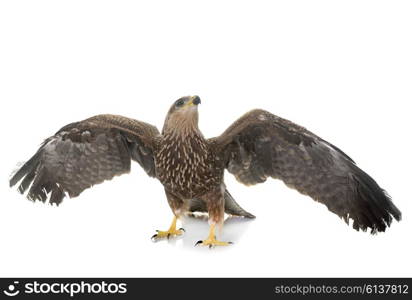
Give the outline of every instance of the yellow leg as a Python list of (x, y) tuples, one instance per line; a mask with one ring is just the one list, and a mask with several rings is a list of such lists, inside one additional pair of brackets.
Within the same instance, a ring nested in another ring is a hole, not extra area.
[(227, 246), (233, 243), (231, 242), (223, 242), (216, 240), (215, 231), (215, 224), (211, 224), (209, 234), (206, 240), (200, 241), (198, 241), (195, 245), (195, 246), (199, 244), (206, 246), (210, 246), (208, 247), (211, 248), (215, 246)]
[(176, 229), (177, 217), (175, 216), (170, 227), (167, 231), (162, 231), (156, 230), (157, 234), (153, 235), (152, 238), (154, 240), (165, 238), (169, 239), (171, 237), (182, 235), (184, 232), (184, 228)]

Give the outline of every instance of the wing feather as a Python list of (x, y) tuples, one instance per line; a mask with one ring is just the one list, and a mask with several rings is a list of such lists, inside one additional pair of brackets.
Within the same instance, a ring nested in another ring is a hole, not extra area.
[(71, 197), (76, 197), (84, 190), (116, 176), (130, 172), (131, 159), (137, 161), (150, 177), (155, 177), (154, 159), (153, 154), (156, 149), (156, 138), (159, 134), (158, 130), (152, 125), (135, 120), (115, 115), (99, 115), (83, 121), (69, 124), (62, 128), (53, 136), (45, 140), (36, 154), (15, 173), (10, 180), (10, 187), (21, 181), (18, 190), (23, 194), (28, 190), (27, 197), (31, 200), (37, 200), (45, 202), (48, 198), (50, 203), (60, 204), (67, 193)]
[(328, 209), (342, 218), (347, 222), (352, 219), (354, 228), (365, 230), (370, 227), (372, 232), (383, 231), (390, 225), (393, 217), (399, 221), (401, 217), (401, 213), (392, 202), (388, 194), (367, 174), (358, 167), (351, 158), (338, 148), (322, 139), (306, 129), (289, 121), (262, 110), (253, 110), (239, 119), (220, 136), (209, 140), (217, 149), (217, 153), (221, 153), (223, 164), (242, 184), (249, 185), (265, 182), (269, 177), (282, 180), (286, 185), (326, 205)]

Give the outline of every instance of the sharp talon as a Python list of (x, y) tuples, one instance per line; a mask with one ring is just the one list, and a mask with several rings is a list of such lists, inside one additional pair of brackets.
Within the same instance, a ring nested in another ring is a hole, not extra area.
[(152, 240), (156, 238), (157, 236), (157, 234), (153, 235), (151, 238)]
[(201, 240), (199, 241), (194, 245), (196, 246), (203, 243), (203, 241)]
[(167, 234), (167, 238), (169, 241), (170, 237), (170, 233)]
[(182, 230), (180, 231), (186, 232), (184, 228), (180, 228), (179, 230)]
[(228, 244), (235, 244), (232, 242), (228, 242)]
[(212, 249), (212, 244), (210, 244), (209, 247), (209, 249)]
[(156, 230), (156, 232), (159, 232), (159, 230)]

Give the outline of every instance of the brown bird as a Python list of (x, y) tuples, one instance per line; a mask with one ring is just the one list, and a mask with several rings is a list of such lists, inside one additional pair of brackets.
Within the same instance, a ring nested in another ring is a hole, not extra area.
[(353, 229), (370, 230), (372, 234), (390, 227), (392, 219), (401, 220), (401, 213), (392, 202), (388, 194), (367, 174), (355, 165), (354, 161), (339, 149), (302, 127), (263, 110), (256, 109), (247, 113), (235, 122), (220, 137), (206, 139), (198, 128), (198, 106), (201, 102), (199, 96), (187, 96), (175, 101), (167, 114), (162, 133), (150, 124), (117, 115), (100, 115), (65, 126), (54, 135), (45, 140), (38, 151), (11, 178), (10, 187), (20, 182), (18, 189), (22, 195), (28, 189), (27, 198), (59, 205), (65, 196), (75, 197), (89, 187), (130, 171), (131, 160), (138, 162), (148, 175), (156, 178), (163, 184), (168, 202), (174, 214), (173, 222), (167, 231), (159, 231), (152, 238), (159, 239), (182, 235), (184, 230), (176, 227), (176, 220), (187, 212), (208, 212), (210, 227), (209, 237), (197, 243), (211, 247), (230, 243), (216, 240), (215, 227), (223, 225), (224, 213), (249, 218), (255, 217), (239, 206), (228, 191), (224, 183), (225, 168), (246, 186), (264, 182), (269, 177), (283, 180), (286, 185), (326, 205), (328, 209), (349, 223), (349, 219), (353, 219)]

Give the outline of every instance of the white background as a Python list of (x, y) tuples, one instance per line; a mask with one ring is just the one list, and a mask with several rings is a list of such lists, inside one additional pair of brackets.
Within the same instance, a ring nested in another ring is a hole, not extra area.
[[(0, 204), (0, 276), (411, 276), (411, 137), (410, 102), (412, 98), (412, 8), (409, 1), (142, 1), (1, 1), (0, 8), (1, 193)], [(220, 239), (236, 242), (233, 246), (213, 251), (192, 245), (207, 236), (208, 224), (200, 220), (185, 220), (186, 237), (175, 241), (152, 243), (149, 239), (156, 229), (167, 229), (172, 216), (159, 182), (150, 178), (134, 163), (132, 173), (86, 191), (78, 198), (65, 200), (59, 208), (28, 201), (8, 186), (8, 178), (18, 162), (26, 160), (36, 151), (39, 144), (65, 124), (102, 113), (120, 114), (149, 122), (161, 128), (164, 117), (173, 100), (188, 94), (198, 94), (202, 98), (200, 126), (207, 138), (218, 135), (240, 115), (253, 108), (263, 108), (306, 127), (344, 150), (388, 191), (403, 214), (402, 222), (396, 223), (385, 233), (374, 236), (353, 230), (325, 207), (273, 180), (255, 187), (246, 187), (237, 183), (229, 173), (226, 177), (227, 186), (238, 202), (257, 216), (255, 221), (228, 220)]]

